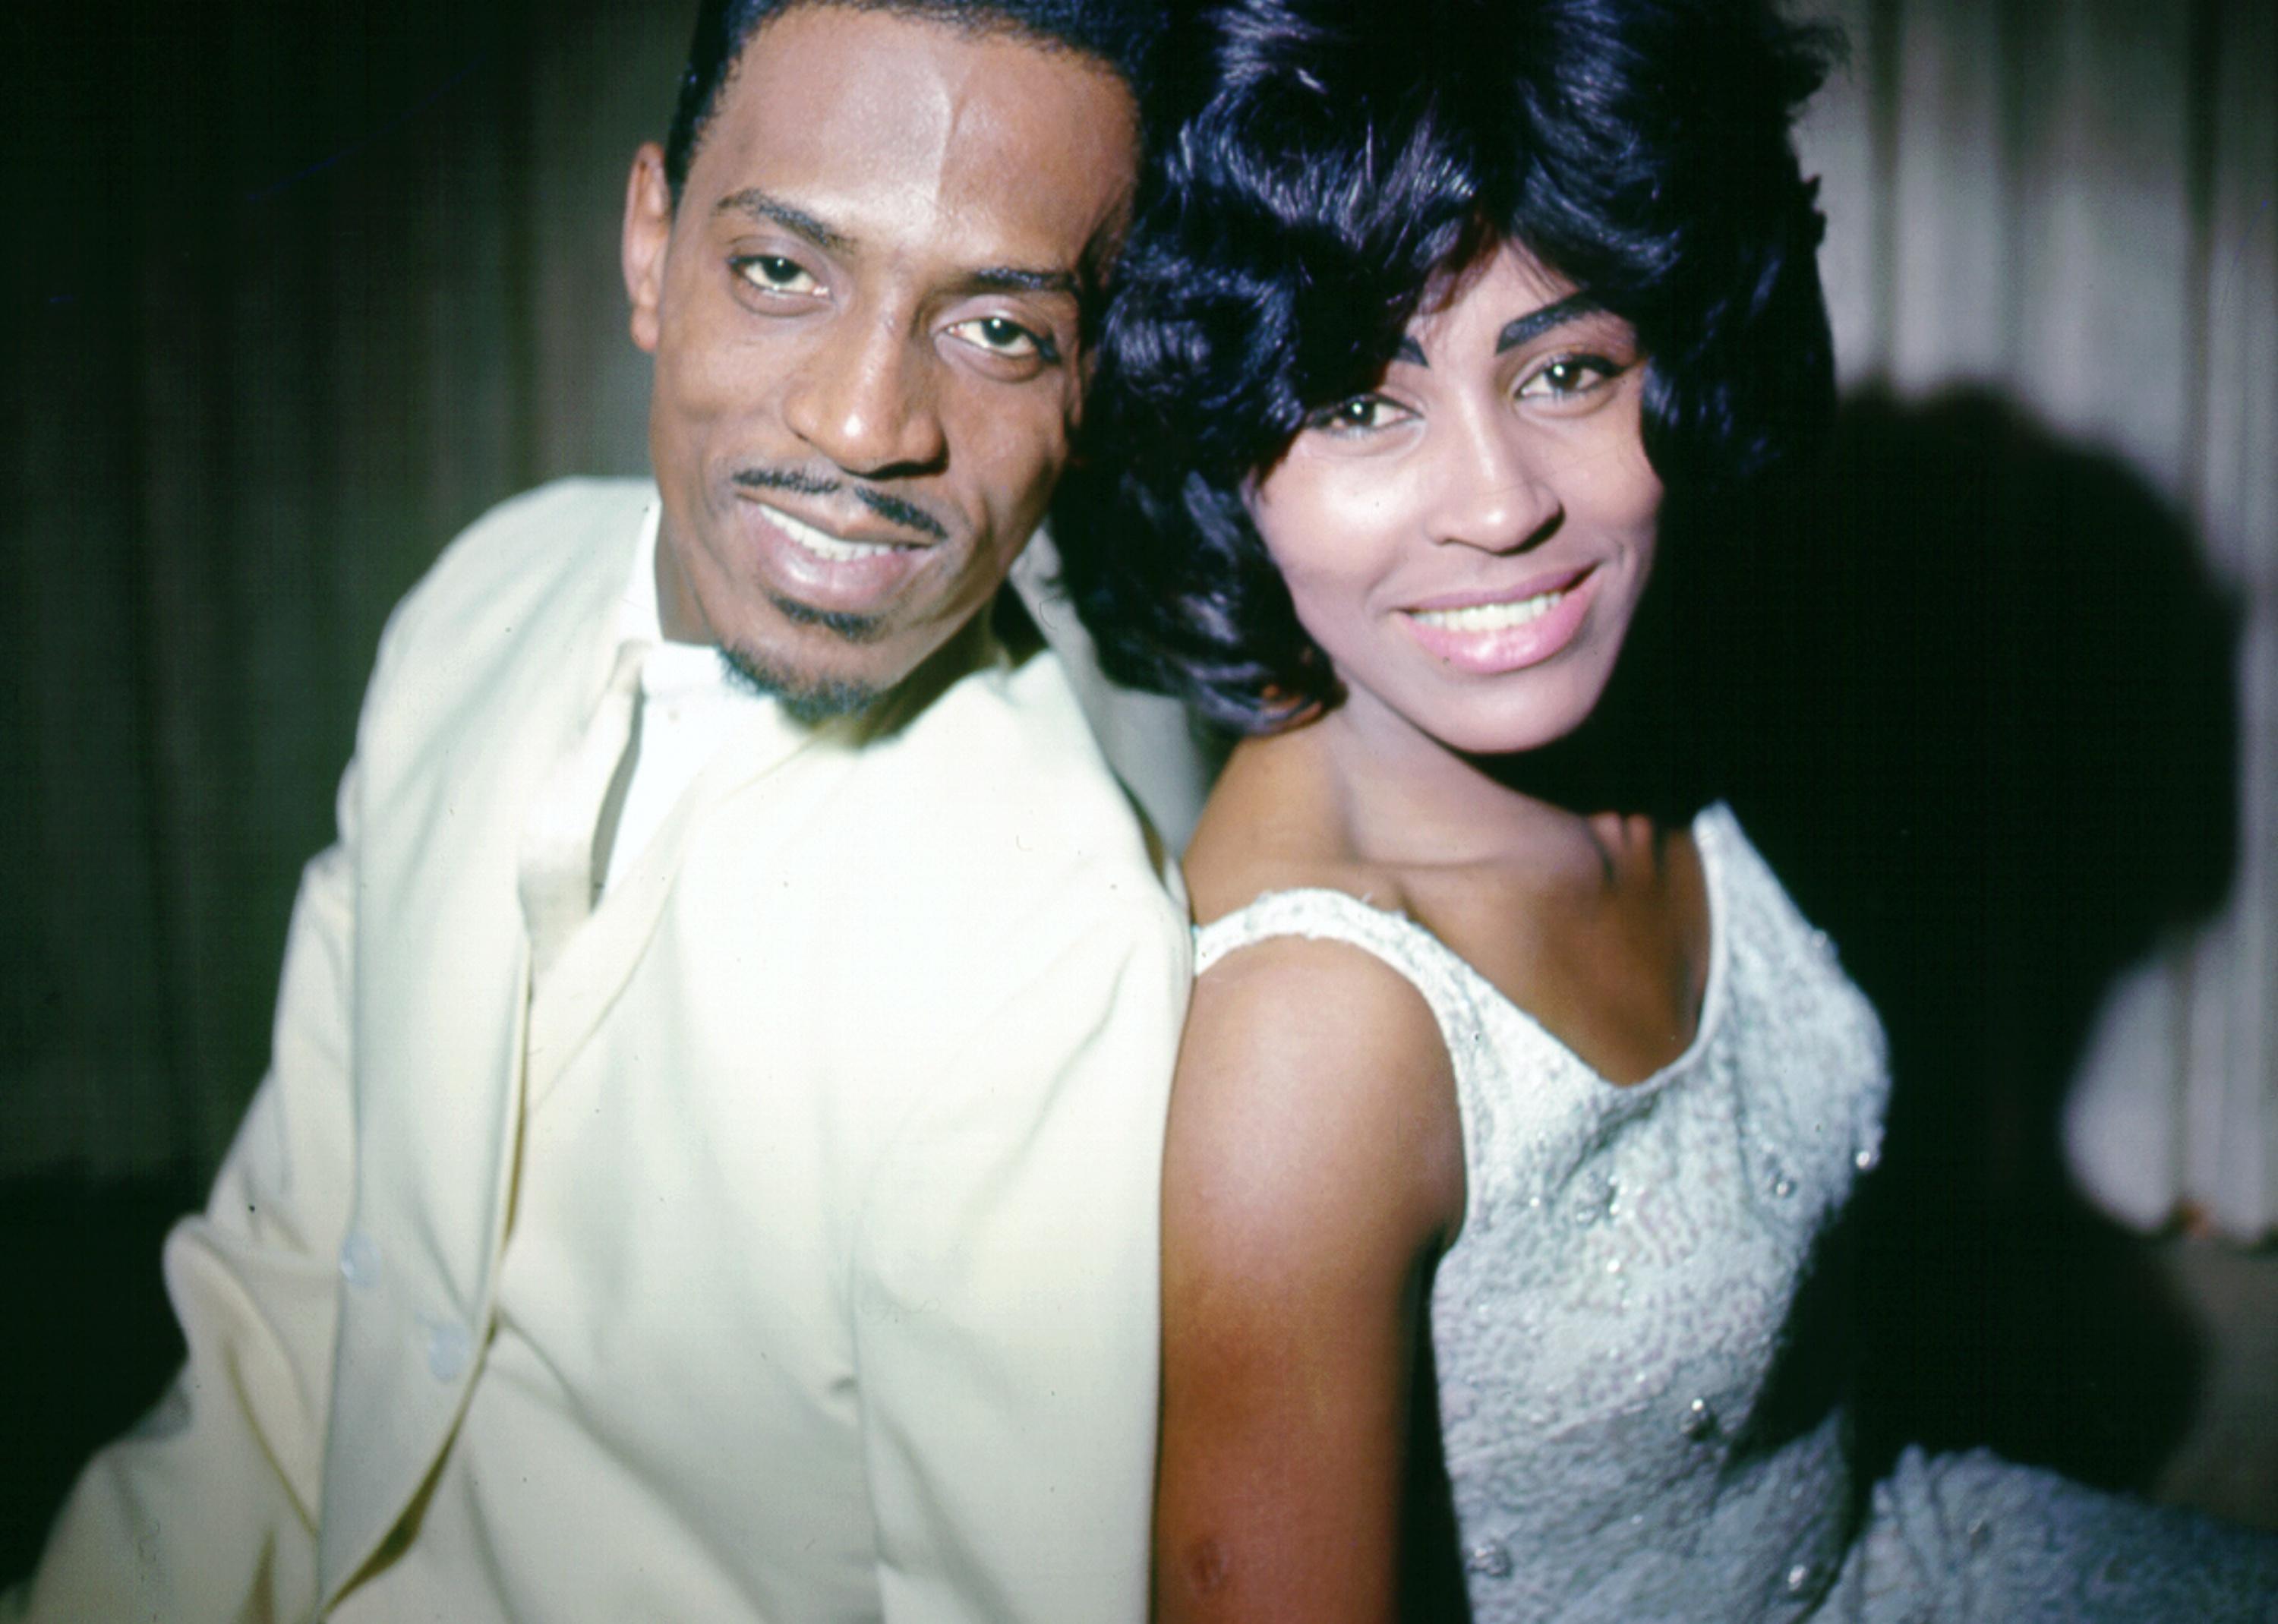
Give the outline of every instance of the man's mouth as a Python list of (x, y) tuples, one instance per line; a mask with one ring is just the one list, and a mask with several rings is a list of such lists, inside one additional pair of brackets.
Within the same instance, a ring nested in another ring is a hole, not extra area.
[(919, 543), (852, 540), (839, 537), (797, 518), (771, 505), (760, 502), (759, 507), (788, 539), (817, 559), (829, 563), (849, 563), (918, 549)]

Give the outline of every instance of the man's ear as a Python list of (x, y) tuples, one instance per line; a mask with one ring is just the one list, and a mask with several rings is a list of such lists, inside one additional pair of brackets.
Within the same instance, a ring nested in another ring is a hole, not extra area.
[(632, 340), (644, 351), (654, 354), (659, 345), (661, 292), (673, 219), (673, 202), (665, 172), (663, 151), (656, 142), (647, 142), (636, 152), (628, 180), (621, 244), (622, 270), (631, 306), (630, 325)]

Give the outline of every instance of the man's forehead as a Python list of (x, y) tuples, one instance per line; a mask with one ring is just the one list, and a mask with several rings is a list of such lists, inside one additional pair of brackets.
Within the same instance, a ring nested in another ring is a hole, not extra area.
[(826, 4), (799, 5), (769, 20), (753, 38), (722, 90), (692, 173), (691, 200), (707, 211), (789, 224), (826, 246), (852, 248), (921, 233), (944, 249), (959, 238), (987, 259), (1002, 248), (1066, 267), (1126, 206), (1135, 164), (1136, 115), (1128, 92), (1111, 70), (1089, 57), (1017, 33), (967, 31), (921, 17)]

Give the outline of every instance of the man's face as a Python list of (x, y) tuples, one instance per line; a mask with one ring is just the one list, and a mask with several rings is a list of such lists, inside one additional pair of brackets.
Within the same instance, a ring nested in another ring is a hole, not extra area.
[(1126, 218), (1136, 159), (1135, 109), (1121, 81), (1089, 58), (1013, 35), (968, 37), (929, 21), (822, 4), (797, 6), (762, 26), (721, 88), (676, 211), (654, 146), (635, 158), (623, 248), (635, 341), (656, 355), (650, 450), (663, 502), (657, 580), (667, 636), (719, 644), (741, 670), (811, 711), (853, 708), (898, 682), (986, 605), (1042, 515), (1066, 457), (1084, 380), (1079, 316)]

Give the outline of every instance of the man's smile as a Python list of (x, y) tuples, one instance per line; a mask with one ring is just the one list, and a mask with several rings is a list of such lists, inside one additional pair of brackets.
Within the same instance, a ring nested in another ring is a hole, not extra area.
[(843, 563), (921, 548), (924, 544), (914, 542), (853, 539), (839, 536), (796, 518), (781, 508), (761, 502), (755, 505), (794, 543), (824, 561)]

